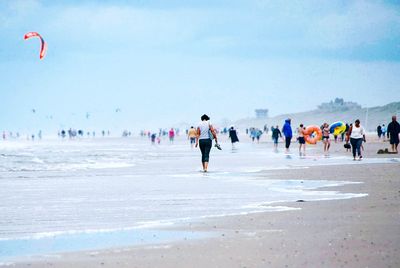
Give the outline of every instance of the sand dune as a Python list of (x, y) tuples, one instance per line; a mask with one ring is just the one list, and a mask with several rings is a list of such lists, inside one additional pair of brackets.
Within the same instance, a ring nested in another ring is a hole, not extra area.
[(314, 124), (319, 125), (325, 122), (331, 123), (337, 121), (352, 122), (356, 119), (360, 119), (362, 124), (369, 131), (374, 131), (379, 124), (388, 124), (391, 120), (391, 116), (396, 114), (400, 116), (400, 102), (394, 102), (386, 105), (343, 111), (326, 111), (318, 109), (299, 113), (284, 114), (263, 119), (249, 118), (239, 120), (234, 124), (239, 128), (257, 127), (262, 128), (266, 123), (268, 126), (277, 125), (282, 126), (286, 118), (291, 118), (293, 127), (301, 123), (308, 125)]

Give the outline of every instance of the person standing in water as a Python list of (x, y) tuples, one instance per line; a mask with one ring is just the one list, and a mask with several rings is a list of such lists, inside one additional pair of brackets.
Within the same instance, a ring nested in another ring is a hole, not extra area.
[(201, 116), (201, 121), (198, 126), (197, 129), (196, 143), (195, 147), (200, 147), (200, 149), (202, 156), (202, 160), (201, 158), (203, 170), (205, 172), (208, 172), (209, 156), (212, 145), (212, 139), (215, 139), (217, 149), (218, 148), (220, 148), (218, 144), (216, 132), (214, 128), (210, 122), (209, 123), (210, 117), (205, 114)]
[[(298, 134), (299, 150), (299, 154), (300, 156), (305, 155), (305, 145), (306, 147), (305, 140), (305, 136), (304, 138), (305, 133), (305, 129), (303, 124), (300, 124), (299, 128), (298, 129)], [(302, 154), (302, 150), (303, 148), (303, 152)]]
[(350, 142), (352, 149), (353, 156), (353, 160), (356, 160), (356, 151), (357, 153), (360, 161), (362, 158), (361, 149), (362, 143), (366, 141), (364, 128), (360, 125), (360, 121), (361, 120), (357, 119), (354, 125), (350, 126), (349, 132), (347, 134), (347, 141), (350, 140)]
[(383, 141), (386, 141), (386, 135), (387, 129), (385, 125), (386, 124), (382, 124), (381, 131), (382, 131)]
[(326, 123), (324, 123), (322, 129), (322, 139), (324, 146), (324, 154), (327, 155), (329, 154), (330, 144), (330, 132), (329, 125)]
[(286, 118), (285, 123), (282, 129), (282, 132), (285, 137), (285, 143), (286, 153), (288, 153), (293, 133), (292, 135), (291, 120), (292, 119), (287, 119)]
[(378, 125), (377, 128), (377, 132), (378, 138), (380, 141), (382, 134), (382, 129), (381, 125)]
[(239, 139), (238, 138), (236, 129), (234, 129), (234, 126), (231, 126), (229, 130), (229, 138), (231, 139), (232, 147), (233, 149), (234, 147), (234, 143), (239, 142)]
[(278, 146), (278, 141), (279, 137), (282, 137), (281, 131), (279, 130), (279, 126), (277, 125), (274, 129), (273, 127), (272, 133), (272, 137), (274, 144), (274, 149), (277, 150)]
[(192, 126), (191, 127), (188, 131), (188, 138), (190, 141), (190, 142), (191, 147), (192, 149), (196, 142), (197, 133), (196, 129)]
[(400, 130), (400, 125), (397, 121), (397, 117), (396, 116), (392, 116), (392, 122), (388, 124), (387, 130), (387, 134), (392, 148), (392, 152), (398, 153), (399, 136)]

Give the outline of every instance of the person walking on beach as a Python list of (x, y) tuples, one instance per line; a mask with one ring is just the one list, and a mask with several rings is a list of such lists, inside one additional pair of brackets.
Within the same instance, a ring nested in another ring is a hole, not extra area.
[(383, 139), (384, 142), (386, 139), (386, 135), (387, 129), (385, 125), (386, 124), (382, 124), (382, 129), (381, 127)]
[(152, 135), (151, 133), (151, 144), (154, 145), (156, 140), (157, 135), (155, 134), (157, 133), (153, 133)]
[(291, 120), (292, 119), (286, 119), (284, 125), (282, 129), (282, 132), (285, 137), (285, 143), (286, 153), (288, 153), (293, 133), (292, 135)]
[(397, 121), (397, 117), (396, 116), (392, 116), (392, 122), (389, 123), (387, 129), (387, 134), (391, 145), (392, 151), (393, 152), (398, 153), (399, 136), (400, 130), (400, 125)]
[(326, 123), (324, 123), (322, 129), (322, 138), (324, 146), (324, 154), (327, 155), (329, 154), (330, 144), (330, 132), (329, 125)]
[(274, 129), (273, 127), (272, 133), (272, 137), (274, 144), (274, 149), (277, 150), (278, 146), (278, 141), (279, 137), (282, 137), (281, 131), (279, 130), (279, 126), (277, 125)]
[(239, 142), (239, 139), (238, 138), (236, 128), (235, 130), (234, 126), (231, 126), (229, 130), (229, 138), (231, 139), (232, 147), (233, 148), (234, 148), (234, 144), (237, 142)]
[(169, 131), (169, 137), (170, 143), (173, 143), (174, 142), (175, 132), (173, 128), (172, 127)]
[(380, 141), (382, 134), (382, 129), (381, 125), (378, 125), (377, 128), (377, 132), (378, 138)]
[(256, 129), (255, 132), (257, 143), (259, 143), (261, 136), (263, 133), (260, 129)]
[(188, 138), (190, 141), (190, 142), (191, 147), (192, 149), (196, 142), (197, 133), (196, 129), (192, 126), (191, 127), (188, 131)]
[(252, 140), (252, 142), (254, 142), (256, 137), (256, 129), (254, 128), (250, 128), (250, 136)]
[[(304, 155), (305, 157), (305, 136), (304, 138), (305, 133), (305, 129), (303, 124), (300, 124), (300, 125), (297, 132), (298, 132), (299, 151), (299, 155), (301, 156)], [(303, 148), (303, 152), (302, 154), (302, 150)]]
[(357, 119), (354, 124), (355, 125), (350, 126), (349, 131), (347, 134), (347, 141), (350, 140), (350, 142), (352, 149), (353, 156), (353, 160), (356, 160), (356, 151), (357, 153), (360, 161), (362, 159), (361, 148), (363, 141), (366, 142), (365, 136), (365, 132), (364, 128), (360, 125), (360, 121), (361, 120)]
[(216, 146), (219, 150), (220, 148), (217, 139), (216, 131), (215, 130), (211, 123), (209, 122), (210, 118), (205, 114), (201, 116), (201, 121), (198, 126), (197, 129), (196, 143), (195, 147), (200, 147), (200, 149), (202, 156), (202, 162), (203, 172), (208, 172), (209, 156), (212, 145), (212, 139), (215, 139)]

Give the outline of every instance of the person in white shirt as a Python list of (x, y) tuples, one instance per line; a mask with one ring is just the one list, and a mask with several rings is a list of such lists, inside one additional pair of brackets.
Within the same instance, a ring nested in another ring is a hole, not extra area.
[(216, 132), (214, 128), (210, 122), (209, 123), (210, 118), (206, 115), (204, 114), (201, 118), (201, 122), (200, 122), (198, 127), (197, 128), (197, 134), (196, 143), (195, 147), (199, 146), (201, 151), (202, 157), (202, 163), (203, 171), (206, 172), (208, 171), (209, 156), (212, 145), (212, 139), (215, 139), (216, 145), (216, 146), (219, 150), (220, 148), (218, 144)]
[(354, 125), (350, 127), (348, 132), (347, 135), (347, 142), (350, 138), (350, 143), (352, 147), (353, 159), (354, 160), (356, 160), (356, 152), (360, 161), (362, 158), (361, 149), (363, 141), (366, 142), (365, 136), (365, 132), (364, 128), (360, 125), (360, 121), (361, 120), (357, 119)]

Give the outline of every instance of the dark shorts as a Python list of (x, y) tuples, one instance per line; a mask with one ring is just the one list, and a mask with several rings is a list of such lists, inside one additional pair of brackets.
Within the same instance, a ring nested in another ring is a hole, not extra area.
[(278, 137), (273, 137), (273, 140), (274, 144), (278, 144)]
[(305, 144), (305, 138), (303, 137), (298, 137), (299, 144)]
[(190, 143), (193, 144), (196, 142), (196, 138), (192, 138), (192, 136), (190, 139)]
[(397, 136), (393, 135), (390, 135), (390, 144), (393, 144), (398, 145), (399, 143), (399, 138), (397, 134)]
[(322, 140), (329, 140), (329, 136), (324, 136), (323, 135)]

